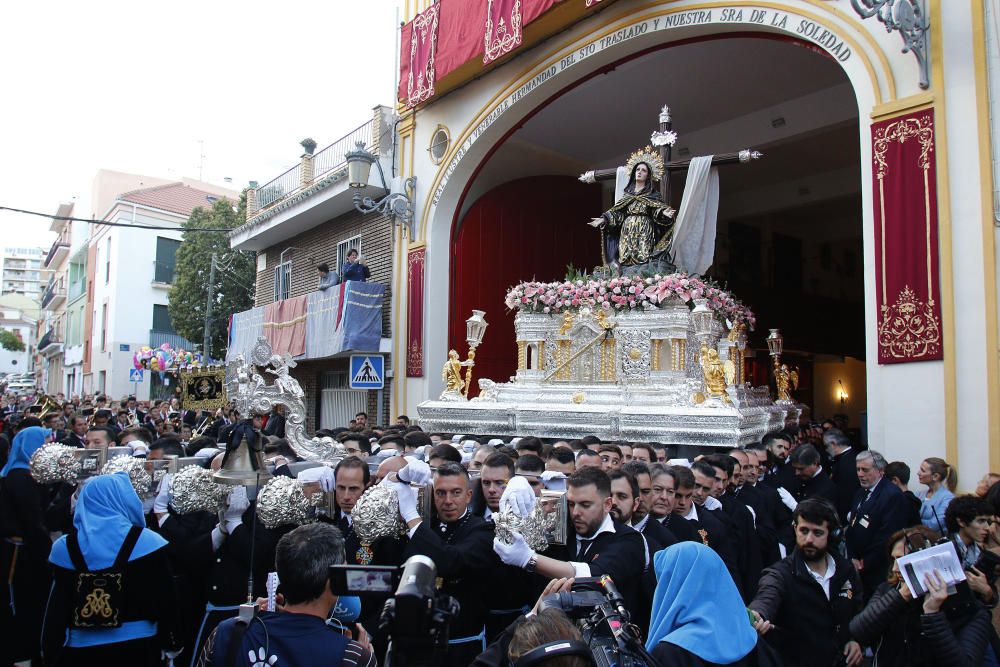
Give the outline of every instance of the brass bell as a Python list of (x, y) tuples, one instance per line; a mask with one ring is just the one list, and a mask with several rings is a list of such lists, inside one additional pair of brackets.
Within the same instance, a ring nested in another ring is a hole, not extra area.
[[(216, 482), (229, 485), (258, 486), (271, 478), (263, 459), (262, 451), (251, 446), (244, 434), (234, 429), (222, 467), (212, 476)], [(258, 442), (262, 437), (261, 433), (255, 432)], [(234, 448), (232, 441), (238, 439)]]

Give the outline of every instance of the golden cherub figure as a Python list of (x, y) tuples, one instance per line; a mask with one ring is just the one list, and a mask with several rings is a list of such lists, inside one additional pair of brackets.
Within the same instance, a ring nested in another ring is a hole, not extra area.
[(574, 314), (570, 311), (566, 311), (564, 314), (562, 323), (558, 333), (563, 336), (568, 334), (573, 324), (574, 320)]
[(703, 343), (700, 352), (700, 363), (702, 368), (707, 398), (718, 398), (728, 405), (733, 404), (727, 392), (728, 387), (727, 376), (733, 376), (732, 367), (731, 359), (724, 363), (719, 357), (718, 351)]

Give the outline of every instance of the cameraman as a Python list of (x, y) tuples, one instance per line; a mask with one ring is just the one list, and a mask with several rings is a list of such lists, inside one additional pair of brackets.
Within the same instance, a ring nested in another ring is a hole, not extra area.
[[(449, 647), (444, 664), (450, 667), (464, 667), (485, 648), (485, 624), (487, 613), (489, 584), (498, 564), (490, 548), (493, 532), (489, 524), (468, 510), (472, 495), (468, 473), (459, 463), (447, 462), (437, 467), (433, 475), (433, 490), (434, 520), (424, 522), (416, 508), (416, 490), (407, 483), (395, 482), (401, 516), (407, 524), (409, 539), (403, 558), (404, 562), (414, 555), (427, 556), (436, 564), (438, 575), (443, 581), (440, 591), (455, 598), (460, 603), (460, 615), (451, 621)], [(404, 479), (413, 479), (411, 470), (403, 469), (398, 475)], [(406, 467), (425, 468), (412, 463)]]
[[(470, 667), (505, 667), (518, 664), (530, 651), (551, 642), (567, 643), (571, 641), (583, 642), (582, 634), (570, 618), (561, 609), (551, 608), (543, 609), (545, 598), (551, 595), (571, 592), (574, 579), (551, 579), (530, 612), (514, 621), (490, 646), (471, 663)], [(547, 664), (560, 667), (588, 667), (593, 664), (590, 653), (584, 644), (582, 654), (554, 656), (531, 664)]]
[(509, 545), (497, 538), (493, 540), (493, 549), (504, 563), (553, 578), (588, 577), (610, 576), (622, 594), (627, 609), (633, 616), (637, 616), (640, 582), (646, 563), (646, 547), (642, 535), (629, 526), (614, 520), (610, 513), (613, 503), (611, 495), (611, 482), (607, 474), (598, 468), (586, 467), (575, 472), (568, 479), (567, 504), (574, 530), (567, 540), (565, 552), (569, 560), (560, 560), (535, 553), (518, 533), (514, 533), (514, 543)]
[(372, 655), (365, 630), (357, 624), (358, 641), (348, 638), (325, 622), (339, 599), (330, 591), (329, 566), (345, 562), (344, 542), (339, 530), (325, 523), (314, 523), (299, 527), (283, 536), (277, 546), (275, 561), (281, 589), (280, 613), (263, 612), (247, 625), (234, 618), (226, 620), (215, 629), (205, 645), (199, 663), (200, 667), (221, 667), (257, 665), (306, 666), (318, 664), (318, 656), (323, 656), (322, 664), (346, 667), (375, 667), (377, 663)]

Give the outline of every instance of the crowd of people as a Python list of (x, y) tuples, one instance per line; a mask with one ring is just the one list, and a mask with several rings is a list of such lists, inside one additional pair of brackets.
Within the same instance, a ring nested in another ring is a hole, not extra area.
[[(34, 664), (383, 665), (391, 646), (379, 620), (389, 593), (354, 598), (335, 595), (327, 570), (337, 564), (400, 566), (415, 555), (434, 562), (441, 592), (457, 600), (461, 612), (451, 619), (443, 663), (449, 666), (535, 664), (582, 666), (592, 664), (575, 624), (544, 601), (587, 577), (610, 577), (653, 665), (997, 665), (996, 564), (1000, 562), (1000, 476), (986, 475), (971, 495), (956, 495), (956, 471), (942, 458), (925, 459), (916, 473), (918, 492), (910, 491), (911, 469), (859, 444), (856, 435), (834, 421), (766, 435), (758, 444), (681, 459), (672, 445), (580, 439), (488, 438), (425, 432), (401, 415), (391, 427), (372, 426), (362, 412), (346, 427), (316, 433), (339, 441), (348, 454), (335, 467), (303, 464), (285, 439), (282, 411), (254, 420), (226, 408), (212, 415), (190, 413), (169, 402), (149, 405), (100, 398), (67, 401), (63, 409), (40, 418), (15, 402), (4, 402), (5, 431), (0, 441), (0, 524), (3, 567), (10, 581), (0, 626), (13, 629), (0, 649), (0, 666), (28, 659)], [(123, 473), (97, 476), (79, 484), (41, 485), (30, 476), (31, 455), (49, 441), (85, 448), (125, 445), (136, 458), (199, 457), (204, 468), (220, 468), (226, 446), (252, 431), (273, 474), (318, 484), (335, 502), (309, 519), (267, 527), (255, 511), (256, 488), (234, 487), (223, 511), (178, 513), (169, 500), (169, 475), (150, 497), (140, 499)], [(566, 542), (535, 551), (518, 531), (501, 537), (496, 524), (504, 512), (529, 516), (546, 489), (564, 491), (567, 513)], [(352, 513), (363, 493), (377, 485), (391, 485), (404, 531), (366, 543), (356, 534)], [(897, 561), (912, 552), (950, 542), (966, 578), (951, 586), (937, 570), (911, 591)], [(276, 608), (239, 620), (240, 605), (270, 595)], [(419, 487), (432, 494), (432, 514), (420, 511)], [(280, 582), (277, 595), (266, 586), (272, 571)]]

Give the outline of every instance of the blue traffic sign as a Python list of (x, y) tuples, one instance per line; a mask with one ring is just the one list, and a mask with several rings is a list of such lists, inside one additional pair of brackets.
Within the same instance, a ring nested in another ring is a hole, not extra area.
[(355, 389), (384, 389), (384, 357), (380, 355), (352, 355), (350, 359), (350, 366), (349, 387)]
[(136, 369), (134, 368), (129, 370), (129, 381), (134, 383), (138, 383), (143, 382), (143, 375), (144, 377), (143, 369)]

